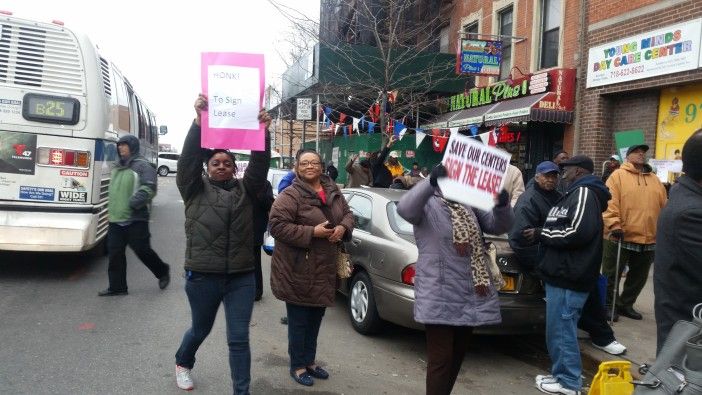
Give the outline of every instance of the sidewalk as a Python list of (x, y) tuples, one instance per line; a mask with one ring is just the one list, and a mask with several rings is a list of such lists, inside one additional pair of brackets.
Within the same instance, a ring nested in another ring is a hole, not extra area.
[[(634, 308), (643, 315), (643, 320), (639, 321), (620, 316), (619, 321), (612, 324), (616, 340), (628, 348), (624, 355), (614, 356), (593, 347), (586, 333), (579, 331), (579, 337), (584, 368), (586, 372), (596, 373), (601, 362), (615, 360), (629, 360), (632, 364), (631, 374), (635, 379), (640, 376), (638, 372), (638, 366), (644, 363), (650, 364), (655, 360), (656, 340), (656, 325), (654, 313), (654, 301), (652, 271), (651, 269), (647, 283), (637, 300)], [(588, 385), (592, 378), (588, 375)]]

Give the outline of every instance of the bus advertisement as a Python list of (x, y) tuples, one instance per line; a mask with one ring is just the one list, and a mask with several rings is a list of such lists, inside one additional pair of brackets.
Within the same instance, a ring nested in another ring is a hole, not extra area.
[(2, 14), (0, 21), (0, 250), (31, 251), (84, 251), (95, 247), (105, 238), (108, 226), (107, 195), (111, 166), (117, 158), (116, 140), (124, 134), (133, 134), (139, 138), (143, 156), (156, 167), (158, 144), (158, 128), (155, 117), (114, 64), (103, 57), (87, 36), (72, 31), (59, 23), (44, 23)]

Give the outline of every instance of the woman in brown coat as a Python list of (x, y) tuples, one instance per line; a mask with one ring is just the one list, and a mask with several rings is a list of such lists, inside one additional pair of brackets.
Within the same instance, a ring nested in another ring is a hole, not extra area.
[(322, 159), (315, 150), (300, 150), (296, 156), (295, 172), (297, 176), (290, 187), (286, 188), (276, 199), (270, 213), (270, 233), (277, 240), (272, 259), (271, 278), (271, 289), (277, 298), (286, 302), (288, 322), (288, 334), (290, 362), (290, 374), (296, 382), (308, 386), (313, 385), (313, 378), (327, 379), (330, 375), (315, 363), (318, 334), (325, 308), (334, 305), (336, 284), (336, 260), (338, 252), (338, 243), (351, 238), (354, 220), (347, 203), (335, 183), (327, 176), (322, 175)]

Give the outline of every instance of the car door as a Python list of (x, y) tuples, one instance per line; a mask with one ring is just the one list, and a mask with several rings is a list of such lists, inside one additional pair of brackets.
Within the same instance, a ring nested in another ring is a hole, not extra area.
[(354, 228), (352, 240), (344, 244), (347, 250), (351, 255), (354, 265), (359, 265), (363, 267), (368, 271), (370, 267), (372, 250), (369, 240), (371, 235), (372, 219), (372, 207), (373, 203), (370, 197), (366, 195), (354, 194), (345, 194), (348, 203), (354, 219)]

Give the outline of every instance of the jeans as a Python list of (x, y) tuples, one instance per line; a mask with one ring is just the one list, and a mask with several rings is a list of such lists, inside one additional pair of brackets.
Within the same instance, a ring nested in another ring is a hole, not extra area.
[(122, 226), (115, 223), (110, 223), (108, 228), (107, 243), (109, 262), (108, 267), (109, 289), (113, 291), (127, 291), (126, 269), (127, 267), (126, 254), (126, 248), (128, 244), (138, 257), (149, 270), (158, 278), (168, 274), (169, 268), (150, 246), (150, 235), (148, 222), (144, 221), (137, 221), (125, 226)]
[(616, 302), (616, 308), (632, 308), (635, 302), (645, 285), (647, 281), (651, 265), (654, 259), (655, 251), (649, 251), (635, 252), (621, 247), (619, 271), (615, 276), (618, 243), (608, 240), (604, 240), (603, 248), (602, 272), (607, 278), (607, 284), (606, 305), (611, 308), (615, 283), (615, 278), (620, 279), (625, 266), (629, 265), (629, 270), (623, 285), (621, 293)]
[(548, 351), (552, 361), (551, 373), (563, 387), (577, 391), (581, 390), (582, 384), (581, 374), (582, 367), (577, 336), (577, 324), (582, 310), (588, 296), (588, 292), (582, 292), (556, 287), (545, 283), (546, 295), (546, 339)]
[(426, 395), (449, 395), (451, 392), (461, 368), (467, 346), (472, 335), (473, 328), (469, 327), (442, 325), (426, 324), (427, 360)]
[(599, 346), (603, 347), (608, 345), (615, 340), (613, 331), (607, 321), (606, 312), (601, 300), (599, 287), (595, 284), (589, 294), (582, 310), (582, 313), (578, 322), (578, 327), (588, 333), (593, 343)]
[(255, 290), (254, 273), (234, 274), (213, 274), (193, 272), (186, 272), (186, 282), (185, 289), (191, 309), (192, 321), (192, 327), (185, 333), (181, 344), (176, 354), (176, 364), (187, 368), (192, 369), (195, 362), (195, 355), (199, 347), (211, 331), (220, 303), (224, 303), (226, 323), (230, 371), (233, 384), (234, 394), (249, 394), (251, 355), (249, 341), (249, 326), (252, 314)]
[(290, 366), (291, 372), (315, 364), (318, 335), (322, 319), (325, 313), (325, 307), (317, 307), (303, 306), (290, 303), (286, 303), (288, 322), (288, 350), (290, 358)]

